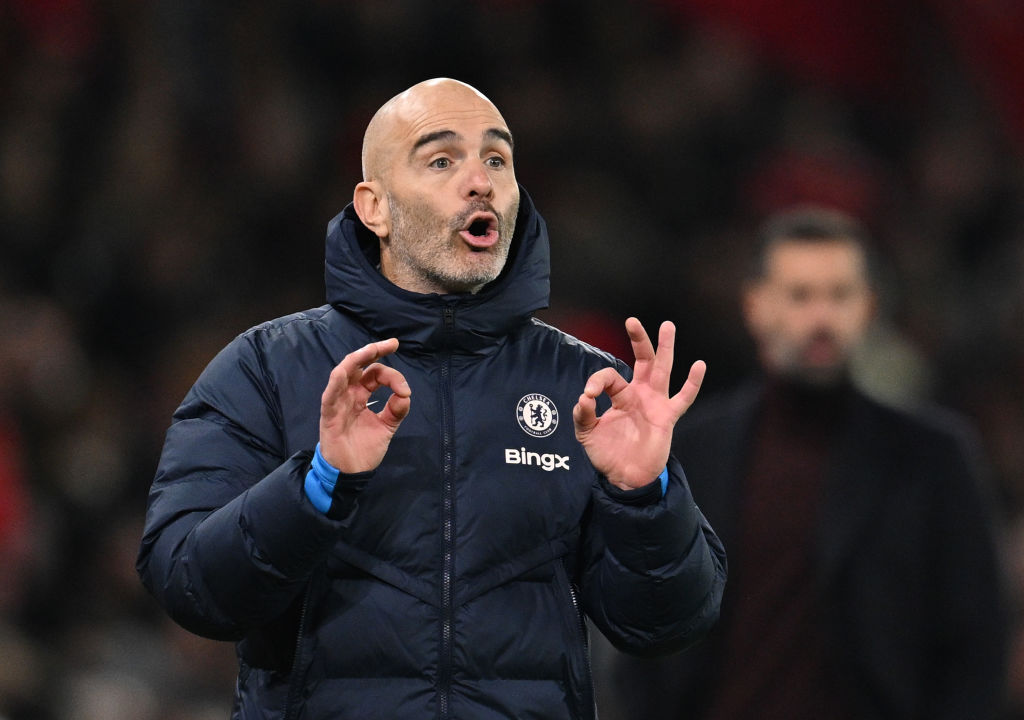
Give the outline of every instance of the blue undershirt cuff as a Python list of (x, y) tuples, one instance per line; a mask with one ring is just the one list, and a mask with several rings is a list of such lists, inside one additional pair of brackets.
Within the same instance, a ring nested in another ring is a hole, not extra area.
[(313, 505), (321, 512), (326, 514), (330, 508), (332, 501), (332, 495), (341, 472), (329, 464), (322, 456), (319, 441), (315, 450), (310, 469), (305, 477), (304, 488), (307, 496)]

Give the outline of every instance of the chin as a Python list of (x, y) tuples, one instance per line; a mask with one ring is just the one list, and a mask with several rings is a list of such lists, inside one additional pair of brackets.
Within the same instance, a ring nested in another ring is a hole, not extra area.
[(474, 276), (466, 276), (455, 278), (450, 277), (441, 280), (441, 284), (446, 288), (448, 293), (476, 293), (489, 283), (496, 279), (498, 274), (482, 276), (478, 275)]
[(844, 383), (848, 376), (847, 369), (843, 366), (822, 367), (804, 367), (796, 370), (791, 374), (794, 380), (807, 386), (821, 388), (829, 388), (838, 386)]
[(461, 283), (467, 286), (474, 286), (479, 287), (491, 282), (501, 275), (501, 267), (478, 267), (467, 270), (459, 279)]

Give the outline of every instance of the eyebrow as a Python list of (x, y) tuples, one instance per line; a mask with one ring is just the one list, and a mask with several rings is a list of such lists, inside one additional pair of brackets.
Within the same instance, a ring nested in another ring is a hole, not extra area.
[(514, 142), (511, 134), (506, 130), (498, 128), (491, 128), (484, 133), (485, 137), (501, 140), (507, 143), (509, 147), (514, 149)]
[[(423, 135), (417, 139), (413, 146), (410, 154), (413, 154), (424, 146), (436, 142), (444, 141), (448, 142), (460, 140), (462, 139), (455, 131), (449, 130), (440, 130)], [(510, 133), (506, 130), (498, 128), (490, 128), (484, 132), (484, 137), (503, 141), (508, 144), (510, 148), (514, 148), (514, 142)]]

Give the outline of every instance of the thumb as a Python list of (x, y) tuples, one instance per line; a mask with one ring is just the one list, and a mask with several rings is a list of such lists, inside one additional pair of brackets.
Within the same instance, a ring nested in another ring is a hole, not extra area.
[(384, 407), (378, 415), (382, 422), (391, 429), (392, 433), (396, 431), (401, 423), (408, 414), (411, 407), (411, 395), (400, 395), (394, 392), (388, 399)]
[(577, 439), (589, 432), (596, 424), (597, 420), (596, 411), (596, 399), (585, 393), (580, 395), (578, 402), (574, 407), (572, 413)]

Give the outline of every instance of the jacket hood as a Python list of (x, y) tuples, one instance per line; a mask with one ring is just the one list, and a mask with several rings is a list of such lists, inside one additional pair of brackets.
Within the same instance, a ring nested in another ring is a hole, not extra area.
[(330, 222), (327, 229), (325, 274), (327, 301), (338, 310), (351, 316), (378, 339), (397, 336), (404, 351), (432, 351), (442, 347), (470, 352), (482, 351), (514, 328), (528, 321), (534, 312), (548, 306), (550, 287), (550, 253), (546, 225), (525, 190), (520, 185), (520, 202), (515, 232), (502, 275), (475, 294), (421, 294), (401, 289), (379, 273), (379, 238), (361, 223), (351, 203)]

